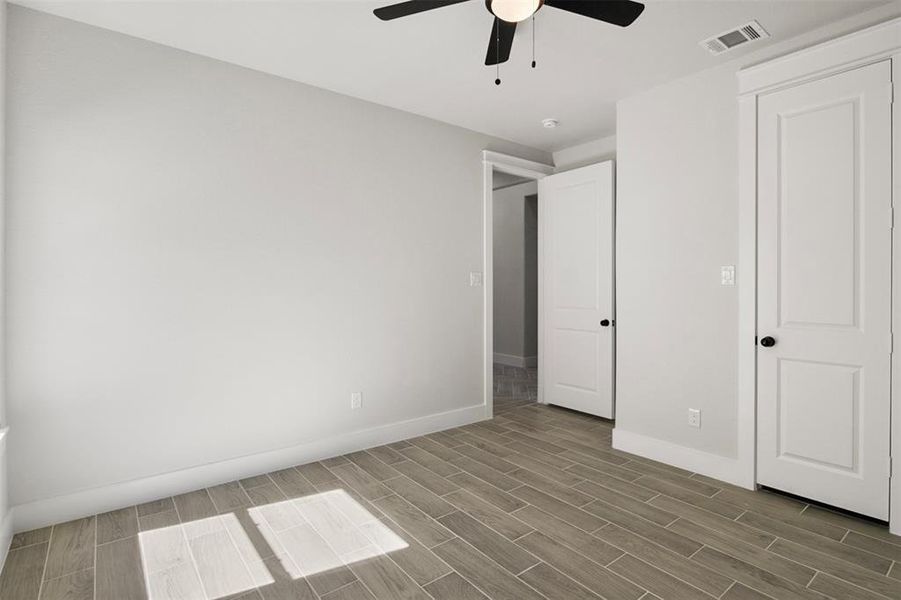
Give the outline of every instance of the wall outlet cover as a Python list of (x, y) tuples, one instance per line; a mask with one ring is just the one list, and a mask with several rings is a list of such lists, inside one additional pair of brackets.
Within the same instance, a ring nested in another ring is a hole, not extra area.
[(351, 406), (352, 410), (359, 410), (362, 406), (362, 392), (355, 392), (351, 394)]
[(480, 287), (483, 282), (483, 274), (480, 272), (470, 272), (470, 287)]
[(698, 409), (693, 409), (689, 408), (688, 411), (688, 425), (692, 427), (699, 428), (701, 427), (701, 411)]

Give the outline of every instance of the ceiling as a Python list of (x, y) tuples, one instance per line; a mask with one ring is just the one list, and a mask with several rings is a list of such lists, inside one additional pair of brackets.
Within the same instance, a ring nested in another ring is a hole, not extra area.
[[(538, 69), (531, 69), (531, 27), (525, 23), (518, 29), (510, 62), (501, 66), (502, 86), (494, 85), (495, 68), (483, 66), (492, 20), (482, 0), (476, 0), (389, 22), (378, 21), (370, 11), (377, 6), (393, 3), (358, 0), (66, 0), (16, 0), (18, 4), (411, 112), (550, 152), (615, 132), (615, 100), (678, 77), (725, 62), (748, 51), (740, 48), (715, 58), (698, 46), (699, 41), (756, 18), (773, 37), (752, 46), (755, 50), (888, 2), (881, 0), (652, 0), (633, 26), (624, 29), (546, 7), (536, 15)], [(562, 125), (552, 131), (541, 126), (544, 118), (557, 118)]]

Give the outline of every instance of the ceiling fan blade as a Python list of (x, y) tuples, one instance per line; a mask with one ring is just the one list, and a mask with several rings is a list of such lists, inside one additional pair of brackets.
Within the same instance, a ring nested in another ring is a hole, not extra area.
[(375, 15), (381, 20), (386, 21), (456, 4), (468, 1), (469, 0), (411, 0), (378, 8), (373, 11)]
[(545, 5), (584, 16), (624, 27), (631, 25), (645, 9), (644, 4), (628, 0), (545, 0)]
[(511, 23), (495, 18), (493, 26), (486, 56), (485, 64), (491, 66), (505, 62), (509, 59), (516, 30), (516, 23)]

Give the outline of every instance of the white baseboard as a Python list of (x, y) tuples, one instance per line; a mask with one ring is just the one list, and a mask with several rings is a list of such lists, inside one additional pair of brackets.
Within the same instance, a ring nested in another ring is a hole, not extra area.
[(0, 522), (0, 570), (1, 572), (9, 551), (13, 535), (13, 523), (12, 512), (8, 510), (7, 514), (0, 516), (3, 519)]
[(748, 489), (755, 489), (755, 482), (746, 480), (747, 469), (743, 468), (738, 459), (720, 456), (631, 432), (625, 431), (618, 427), (613, 429), (612, 442), (613, 448), (694, 472)]
[(159, 475), (77, 492), (63, 496), (39, 500), (14, 506), (11, 510), (13, 531), (25, 531), (138, 504), (289, 467), (472, 423), (487, 419), (485, 404), (472, 406), (327, 438), (290, 447), (190, 468)]
[(8, 510), (7, 499), (8, 501), (7, 476), (7, 462), (6, 451), (8, 428), (0, 429), (0, 569), (1, 571), (8, 554), (13, 534), (13, 526), (12, 511)]
[(533, 368), (538, 366), (538, 356), (530, 356), (524, 357), (500, 353), (494, 353), (493, 357), (494, 363), (515, 367), (524, 368)]

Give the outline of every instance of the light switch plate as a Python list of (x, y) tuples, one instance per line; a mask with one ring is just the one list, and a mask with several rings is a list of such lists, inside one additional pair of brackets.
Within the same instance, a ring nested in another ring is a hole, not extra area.
[(483, 276), (481, 272), (470, 272), (470, 287), (478, 287), (482, 286), (483, 280)]
[(721, 266), (721, 285), (726, 286), (735, 286), (735, 266), (733, 265)]

